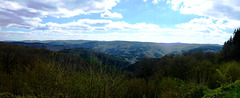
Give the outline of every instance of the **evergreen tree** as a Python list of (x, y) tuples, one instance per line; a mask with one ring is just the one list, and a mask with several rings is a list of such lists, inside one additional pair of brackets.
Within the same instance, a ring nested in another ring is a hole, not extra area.
[(222, 52), (224, 59), (229, 60), (235, 60), (239, 61), (240, 59), (240, 28), (239, 28), (235, 30), (233, 34), (233, 37), (229, 37), (231, 38), (226, 42), (224, 44), (222, 50)]

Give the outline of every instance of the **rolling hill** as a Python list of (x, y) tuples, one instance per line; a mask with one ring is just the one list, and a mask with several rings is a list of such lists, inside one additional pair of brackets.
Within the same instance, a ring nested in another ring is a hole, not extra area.
[(49, 40), (47, 41), (31, 41), (13, 42), (15, 43), (27, 46), (37, 47), (55, 51), (59, 51), (63, 49), (81, 48), (90, 49), (101, 52), (116, 56), (121, 58), (132, 63), (133, 63), (140, 60), (144, 58), (156, 58), (161, 57), (167, 54), (173, 53), (177, 54), (181, 54), (189, 51), (202, 50), (210, 52), (213, 52), (220, 51), (222, 47), (221, 45), (213, 44), (197, 44), (177, 43), (160, 43), (142, 42), (122, 41), (99, 41), (79, 40)]

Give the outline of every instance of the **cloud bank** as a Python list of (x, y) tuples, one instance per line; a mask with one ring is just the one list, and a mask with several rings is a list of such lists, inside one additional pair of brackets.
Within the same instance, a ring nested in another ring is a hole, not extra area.
[(101, 13), (101, 17), (106, 18), (119, 19), (124, 17), (119, 13), (114, 12), (112, 13), (109, 11), (105, 11), (107, 12)]
[[(122, 40), (137, 41), (160, 42), (176, 42), (199, 43), (215, 43), (222, 44), (232, 35), (226, 32), (226, 30), (232, 30), (238, 27), (240, 23), (240, 2), (237, 0), (220, 0), (216, 1), (212, 0), (166, 0), (154, 0), (147, 2), (147, 0), (143, 0), (144, 3), (153, 3), (152, 5), (156, 5), (162, 3), (169, 5), (170, 9), (182, 14), (189, 15), (196, 15), (201, 17), (199, 18), (195, 18), (185, 23), (175, 24), (175, 28), (161, 27), (156, 24), (142, 22), (138, 23), (128, 23), (127, 21), (121, 20), (125, 18), (122, 14), (111, 10), (121, 1), (119, 0), (73, 0), (69, 1), (63, 0), (2, 0), (0, 3), (0, 40), (37, 40), (60, 39), (77, 39), (100, 40)], [(64, 23), (53, 23), (55, 22), (42, 23), (44, 17), (69, 18), (80, 15), (88, 15), (95, 13), (99, 14), (98, 19), (78, 19), (77, 21)], [(28, 30), (30, 31), (5, 31), (1, 29), (4, 28), (14, 28)]]
[[(81, 14), (99, 13), (104, 12), (110, 9), (115, 6), (116, 6), (119, 1), (120, 0), (72, 0), (70, 1), (64, 0), (18, 0), (14, 1), (10, 0), (1, 0), (0, 3), (0, 22), (1, 20), (0, 26), (13, 27), (29, 29), (31, 29), (31, 25), (41, 22), (41, 17), (47, 16), (58, 17), (72, 17)], [(117, 13), (113, 13), (114, 15)]]

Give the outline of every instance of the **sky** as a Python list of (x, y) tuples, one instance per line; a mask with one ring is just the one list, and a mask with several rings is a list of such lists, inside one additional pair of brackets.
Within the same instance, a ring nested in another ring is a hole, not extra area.
[(172, 43), (179, 42), (183, 43), (222, 44), (229, 39), (235, 29), (240, 27), (240, 0), (0, 0), (0, 41), (11, 41), (34, 40), (92, 40), (111, 41), (115, 40), (134, 41), (149, 42)]

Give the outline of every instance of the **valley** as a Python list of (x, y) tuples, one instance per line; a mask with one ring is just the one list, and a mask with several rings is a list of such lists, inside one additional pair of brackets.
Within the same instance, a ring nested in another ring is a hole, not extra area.
[(77, 40), (50, 40), (46, 41), (29, 41), (15, 42), (11, 42), (17, 44), (26, 46), (35, 47), (46, 49), (54, 51), (60, 51), (63, 49), (70, 49), (79, 48), (90, 49), (95, 51), (104, 53), (119, 57), (133, 64), (134, 63), (144, 58), (157, 58), (170, 54), (181, 54), (189, 51), (202, 50), (209, 52), (218, 52), (220, 51), (222, 47), (221, 45), (213, 44), (197, 44), (177, 43), (160, 43), (140, 42), (120, 41), (97, 41)]

